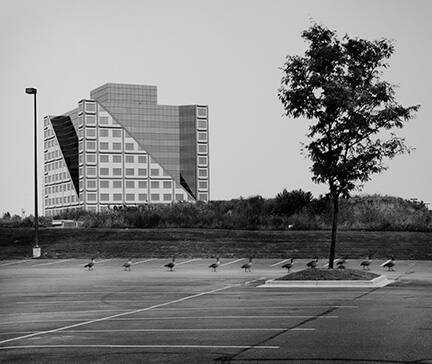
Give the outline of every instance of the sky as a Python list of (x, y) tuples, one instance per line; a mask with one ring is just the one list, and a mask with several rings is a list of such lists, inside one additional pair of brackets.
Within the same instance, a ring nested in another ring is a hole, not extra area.
[(396, 50), (390, 61), (390, 68), (385, 74), (385, 79), (398, 85), (397, 99), (404, 106), (422, 104), (416, 118), (398, 133), (416, 150), (410, 155), (399, 156), (387, 162), (388, 170), (372, 178), (359, 193), (390, 195), (432, 202), (432, 135), (430, 89), (432, 82), (431, 52), (432, 24), (429, 18), (432, 11), (432, 1), (408, 0), (334, 0), (211, 1), (81, 0), (70, 1), (48, 0), (29, 1), (16, 0), (3, 2), (0, 18), (0, 212), (30, 213), (34, 211), (33, 188), (33, 99), (23, 91), (28, 87), (38, 88), (39, 154), (39, 176), (42, 172), (43, 116), (63, 113), (75, 108), (80, 99), (89, 97), (90, 90), (108, 82), (158, 85), (158, 104), (209, 104), (210, 176), (211, 199), (216, 200), (254, 196), (273, 197), (284, 189), (291, 190), (300, 188), (317, 196), (327, 192), (327, 187), (311, 182), (310, 162), (300, 154), (300, 143), (306, 141), (308, 121), (283, 117), (283, 108), (277, 96), (282, 74), (280, 69), (287, 55), (303, 54), (306, 46), (300, 34), (315, 21), (344, 35), (369, 39), (389, 38), (395, 41)]

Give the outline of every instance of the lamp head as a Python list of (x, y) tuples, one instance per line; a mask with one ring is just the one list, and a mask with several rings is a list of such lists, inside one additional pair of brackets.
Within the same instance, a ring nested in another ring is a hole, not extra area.
[(35, 88), (26, 88), (25, 91), (27, 94), (35, 94), (37, 93), (37, 89)]

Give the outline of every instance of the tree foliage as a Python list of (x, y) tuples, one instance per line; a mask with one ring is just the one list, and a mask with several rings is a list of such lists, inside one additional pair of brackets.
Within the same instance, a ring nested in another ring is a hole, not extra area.
[(326, 183), (329, 187), (329, 194), (333, 203), (333, 215), (332, 250), (330, 254), (330, 266), (332, 266), (337, 227), (338, 205), (339, 196), (348, 197), (355, 188), (359, 188), (375, 174), (385, 170), (384, 160), (412, 150), (405, 143), (404, 139), (393, 133), (394, 129), (402, 128), (414, 115), (420, 105), (405, 107), (397, 102), (395, 96), (395, 86), (381, 79), (384, 71), (388, 66), (388, 60), (394, 51), (394, 44), (386, 39), (372, 41), (345, 36), (340, 39), (335, 32), (315, 23), (301, 35), (309, 45), (304, 56), (288, 56), (282, 69), (283, 76), (278, 95), (288, 117), (312, 119), (307, 136), (310, 141), (304, 145), (305, 154), (312, 160), (312, 180), (317, 183)]

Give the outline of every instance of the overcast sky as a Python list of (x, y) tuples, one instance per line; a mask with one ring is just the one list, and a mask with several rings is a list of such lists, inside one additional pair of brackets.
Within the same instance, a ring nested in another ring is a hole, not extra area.
[(208, 104), (210, 112), (210, 170), (212, 199), (227, 199), (257, 195), (273, 197), (284, 188), (309, 190), (316, 196), (327, 191), (326, 186), (313, 184), (309, 170), (310, 163), (300, 155), (300, 142), (306, 140), (307, 122), (283, 117), (283, 109), (276, 95), (282, 74), (278, 67), (282, 66), (286, 55), (302, 54), (306, 47), (299, 34), (311, 24), (311, 19), (343, 34), (373, 39), (384, 37), (396, 40), (396, 51), (390, 62), (391, 68), (386, 74), (386, 79), (399, 85), (397, 92), (398, 99), (404, 106), (422, 104), (416, 118), (400, 133), (416, 150), (412, 155), (397, 157), (387, 163), (390, 168), (367, 184), (361, 193), (377, 193), (408, 198), (416, 197), (427, 202), (432, 202), (432, 173), (431, 169), (432, 135), (430, 88), (432, 81), (431, 41), (432, 37), (432, 1), (364, 1), (330, 0), (308, 1), (250, 1), (144, 1), (119, 0), (67, 1), (3, 1), (0, 16), (0, 167), (0, 212), (20, 213), (22, 208), (29, 213), (33, 211), (33, 99), (24, 93), (25, 86), (38, 88), (39, 145), (43, 145), (42, 120), (46, 114), (61, 114), (76, 107), (78, 100), (88, 97), (91, 90), (107, 82), (115, 82), (158, 85), (159, 104)]

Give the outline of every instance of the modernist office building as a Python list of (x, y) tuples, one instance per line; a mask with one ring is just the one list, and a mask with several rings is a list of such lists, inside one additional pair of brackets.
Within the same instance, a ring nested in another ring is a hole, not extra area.
[(208, 107), (203, 105), (193, 105), (175, 106), (157, 104), (157, 86), (118, 84), (108, 83), (90, 92), (90, 99), (80, 100), (76, 109), (59, 116), (48, 116), (44, 118), (44, 214), (51, 216), (68, 209), (83, 209), (96, 212), (116, 206), (133, 206), (142, 204), (171, 203), (181, 201), (209, 201), (209, 151), (208, 128)]

